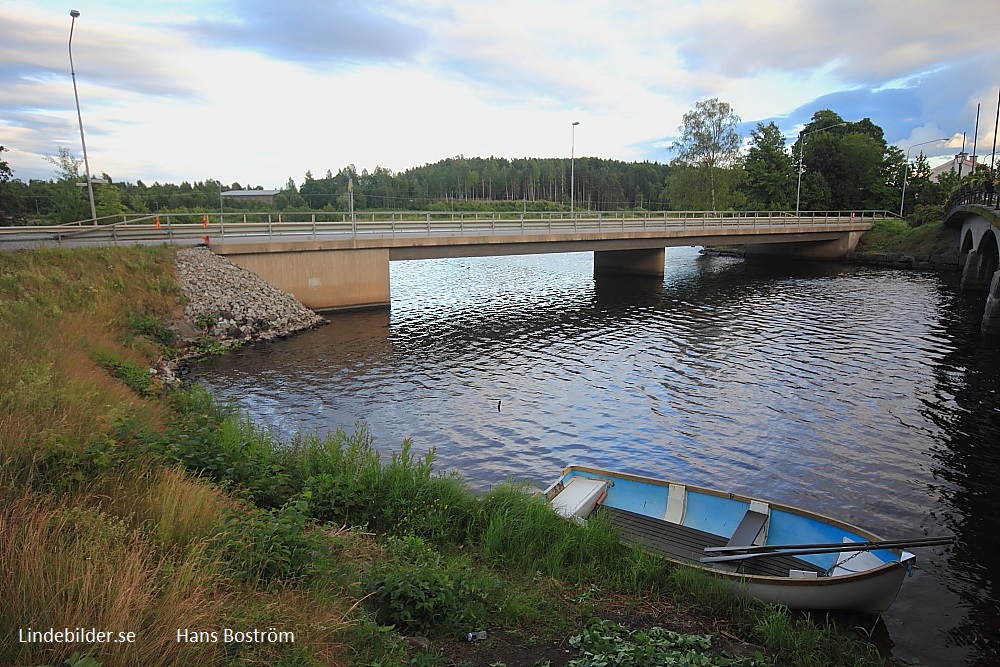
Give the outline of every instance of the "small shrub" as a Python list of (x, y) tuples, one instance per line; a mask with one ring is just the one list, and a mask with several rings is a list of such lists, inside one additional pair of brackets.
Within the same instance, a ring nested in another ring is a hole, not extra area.
[(383, 463), (364, 424), (358, 424), (351, 435), (340, 431), (323, 438), (307, 438), (296, 442), (290, 456), (297, 476), (303, 479), (302, 488), (311, 495), (311, 506), (317, 518), (342, 525), (365, 526), (379, 533), (398, 536), (414, 534), (436, 542), (463, 541), (477, 512), (478, 502), (458, 477), (433, 475), (434, 450), (430, 450), (422, 457), (414, 457), (409, 440), (404, 441), (401, 451), (392, 453), (389, 463)]
[(146, 313), (129, 312), (126, 316), (126, 324), (129, 331), (135, 334), (145, 336), (149, 338), (161, 346), (170, 347), (176, 344), (177, 338), (173, 331), (168, 327), (162, 324), (156, 316)]
[(416, 536), (390, 538), (387, 547), (389, 560), (375, 567), (365, 584), (371, 594), (378, 623), (395, 625), (402, 632), (421, 635), (434, 634), (455, 634), (481, 628), (486, 618), (486, 602), (495, 585), (492, 581), (476, 575), (471, 568), (458, 561), (449, 562), (427, 542)]
[(307, 500), (301, 499), (270, 511), (253, 508), (238, 511), (226, 510), (223, 555), (235, 578), (253, 584), (292, 579), (310, 574), (317, 564), (317, 560), (328, 554), (320, 531), (311, 529)]
[(217, 323), (217, 318), (211, 314), (203, 312), (196, 315), (194, 322), (198, 328), (206, 331), (212, 328)]
[(147, 367), (141, 366), (130, 360), (116, 358), (108, 354), (98, 354), (98, 363), (114, 377), (122, 382), (138, 394), (142, 396), (152, 396), (155, 392), (156, 385), (154, 376)]
[(46, 491), (67, 492), (77, 489), (80, 485), (118, 466), (124, 460), (125, 455), (117, 443), (104, 434), (94, 432), (82, 444), (61, 434), (55, 435), (42, 446), (34, 457), (31, 474), (32, 485), (37, 489)]
[(921, 204), (916, 206), (914, 210), (906, 219), (910, 227), (919, 227), (927, 223), (942, 222), (945, 217), (945, 213), (943, 205), (925, 205)]

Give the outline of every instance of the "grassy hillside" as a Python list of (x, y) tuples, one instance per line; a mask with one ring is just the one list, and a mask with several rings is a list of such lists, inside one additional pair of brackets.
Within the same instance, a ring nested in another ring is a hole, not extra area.
[[(705, 652), (704, 664), (878, 664), (869, 646), (846, 637), (827, 624), (796, 618), (779, 609), (736, 599), (710, 579), (620, 544), (612, 529), (596, 520), (583, 528), (562, 520), (518, 487), (502, 485), (483, 498), (470, 493), (460, 479), (433, 473), (433, 452), (417, 458), (404, 442), (390, 458), (381, 457), (364, 428), (284, 443), (197, 388), (160, 388), (149, 368), (159, 356), (174, 354), (168, 322), (180, 312), (171, 249), (139, 247), (0, 253), (0, 582), (0, 665), (143, 665), (567, 665), (566, 638), (581, 631), (581, 644), (609, 633), (632, 646), (648, 638), (587, 621), (590, 617), (613, 618), (641, 628), (662, 624), (689, 632), (711, 630), (715, 638), (658, 640), (655, 650)], [(35, 633), (69, 628), (107, 632), (114, 641), (53, 642)], [(490, 639), (472, 644), (452, 641), (460, 634), (489, 628)], [(736, 652), (737, 658), (717, 657), (720, 649)]]
[(919, 256), (956, 254), (958, 250), (958, 231), (945, 226), (942, 222), (929, 222), (913, 227), (904, 220), (882, 220), (876, 222), (872, 230), (864, 234), (860, 240), (857, 248), (858, 252), (879, 252), (896, 253), (912, 256)]

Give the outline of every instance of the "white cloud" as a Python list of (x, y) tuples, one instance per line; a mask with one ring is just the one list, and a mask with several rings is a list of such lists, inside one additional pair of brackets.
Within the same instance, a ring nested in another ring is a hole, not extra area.
[[(73, 49), (92, 164), (118, 178), (169, 181), (218, 179), (276, 187), (311, 170), (316, 175), (353, 163), (360, 169), (382, 165), (398, 171), (455, 155), (568, 156), (572, 121), (578, 120), (576, 154), (621, 159), (670, 159), (663, 147), (676, 133), (683, 114), (702, 98), (727, 100), (746, 122), (775, 119), (787, 133), (826, 103), (845, 118), (870, 117), (885, 128), (888, 140), (906, 146), (936, 132), (963, 131), (979, 100), (985, 116), (996, 112), (995, 79), (1000, 57), (987, 32), (968, 30), (970, 16), (989, 15), (991, 0), (968, 0), (961, 13), (936, 0), (825, 3), (819, 0), (581, 1), (491, 3), (396, 0), (373, 9), (353, 3), (286, 0), (277, 14), (270, 2), (235, 5), (227, 0), (137, 2), (80, 2)], [(79, 144), (66, 51), (69, 10), (48, 0), (0, 2), (0, 130), (17, 176), (49, 178), (53, 171), (39, 157), (65, 144), (76, 152)]]

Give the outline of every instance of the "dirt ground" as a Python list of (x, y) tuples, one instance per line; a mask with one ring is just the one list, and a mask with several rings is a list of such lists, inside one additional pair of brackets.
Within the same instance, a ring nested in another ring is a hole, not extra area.
[[(450, 667), (533, 667), (549, 664), (553, 667), (562, 667), (577, 655), (577, 651), (568, 644), (569, 634), (553, 637), (535, 634), (540, 629), (528, 627), (487, 628), (487, 639), (468, 641), (457, 639), (436, 640), (429, 643), (428, 648), (444, 656), (444, 664)], [(698, 609), (680, 609), (667, 602), (650, 602), (623, 595), (603, 595), (590, 610), (590, 616), (605, 620), (613, 620), (632, 630), (659, 627), (687, 634), (709, 634), (713, 636), (713, 650), (733, 654), (752, 655), (761, 648), (741, 641), (730, 627)], [(581, 629), (587, 619), (582, 617), (576, 627)]]

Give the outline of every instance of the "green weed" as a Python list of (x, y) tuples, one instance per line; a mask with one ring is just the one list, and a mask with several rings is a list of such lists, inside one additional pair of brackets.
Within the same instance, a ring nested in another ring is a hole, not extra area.
[(568, 662), (568, 667), (645, 667), (649, 665), (684, 665), (690, 667), (761, 667), (767, 664), (761, 654), (754, 657), (736, 656), (711, 652), (712, 640), (709, 635), (686, 635), (657, 627), (640, 631), (630, 631), (613, 621), (600, 621), (591, 624), (582, 632), (569, 638), (569, 645), (579, 650), (579, 656)]
[(375, 565), (365, 587), (371, 592), (376, 619), (379, 623), (390, 624), (408, 634), (456, 634), (481, 629), (486, 620), (487, 600), (497, 587), (497, 583), (475, 573), (471, 567), (460, 559), (446, 559), (433, 546), (416, 536), (390, 539), (387, 544), (388, 560)]
[(234, 578), (251, 584), (268, 583), (278, 580), (286, 580), (309, 575), (328, 551), (321, 532), (314, 529), (308, 516), (308, 502), (303, 499), (287, 503), (274, 510), (254, 508), (226, 511), (224, 522), (225, 529), (223, 547), (224, 559)]

